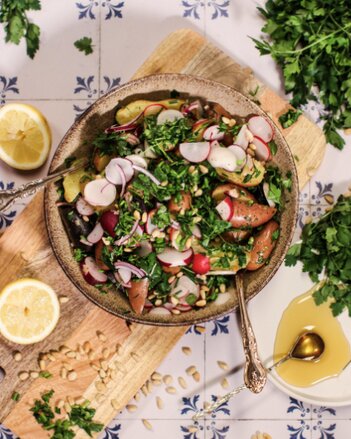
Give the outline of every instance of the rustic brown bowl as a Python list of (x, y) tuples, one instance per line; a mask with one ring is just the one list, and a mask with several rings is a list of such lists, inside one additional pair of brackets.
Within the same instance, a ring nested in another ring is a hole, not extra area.
[[(130, 82), (114, 90), (97, 100), (70, 128), (59, 145), (51, 163), (50, 173), (63, 166), (65, 158), (72, 156), (87, 156), (91, 151), (91, 141), (96, 135), (114, 122), (116, 105), (123, 105), (137, 99), (167, 99), (171, 90), (177, 90), (181, 96), (201, 97), (210, 101), (218, 102), (232, 114), (244, 117), (253, 113), (267, 116), (259, 106), (234, 89), (213, 81), (182, 74), (158, 74)], [(89, 285), (83, 278), (78, 263), (73, 259), (70, 243), (63, 226), (56, 203), (57, 194), (55, 185), (51, 185), (46, 189), (45, 200), (46, 224), (51, 245), (58, 261), (68, 277), (78, 289), (97, 305), (119, 317), (146, 324), (170, 326), (194, 324), (216, 318), (237, 308), (236, 294), (233, 288), (231, 299), (221, 306), (212, 303), (202, 309), (165, 317), (149, 315), (138, 315), (133, 312), (125, 295), (112, 290), (106, 294), (101, 294), (98, 289)], [(298, 211), (298, 183), (296, 170), (291, 152), (281, 132), (276, 125), (274, 139), (278, 147), (278, 151), (273, 161), (284, 174), (289, 170), (292, 177), (292, 190), (285, 193), (286, 206), (281, 219), (281, 234), (271, 257), (269, 264), (255, 272), (245, 273), (246, 298), (250, 299), (260, 292), (273, 276), (283, 261), (293, 236)]]

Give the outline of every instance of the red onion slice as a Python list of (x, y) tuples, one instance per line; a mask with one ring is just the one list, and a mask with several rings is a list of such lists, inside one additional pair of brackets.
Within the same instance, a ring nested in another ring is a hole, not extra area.
[(129, 234), (126, 235), (122, 237), (118, 240), (115, 241), (115, 245), (121, 245), (125, 243), (127, 241), (133, 236), (137, 229), (139, 224), (139, 220), (136, 220)]
[(139, 172), (144, 174), (150, 178), (156, 185), (160, 185), (161, 183), (152, 173), (140, 166), (133, 164), (133, 169)]
[(89, 256), (85, 258), (83, 262), (81, 264), (81, 268), (84, 279), (91, 285), (94, 285), (107, 282), (108, 279), (106, 274), (102, 272), (98, 266), (93, 258)]
[(87, 239), (90, 243), (95, 244), (100, 241), (103, 236), (104, 232), (104, 230), (101, 225), (99, 221), (95, 226), (94, 228), (87, 237)]
[(118, 272), (120, 277), (123, 282), (124, 283), (126, 284), (130, 282), (132, 275), (132, 273), (130, 269), (128, 268), (124, 268), (122, 267), (118, 269)]
[(114, 267), (118, 270), (121, 268), (129, 269), (131, 272), (133, 274), (139, 278), (142, 278), (146, 276), (146, 272), (143, 270), (127, 262), (119, 261), (117, 261), (114, 265)]
[(129, 124), (119, 125), (115, 124), (104, 130), (106, 131), (103, 132), (108, 133), (112, 133), (126, 131), (131, 131), (137, 128), (139, 126), (133, 123), (127, 123)]
[(123, 286), (123, 287), (127, 288), (131, 288), (131, 282), (125, 283), (123, 281), (120, 275), (119, 276), (119, 272), (115, 272), (114, 275), (115, 278), (117, 282)]
[(152, 308), (149, 312), (150, 315), (165, 316), (169, 316), (173, 314), (167, 309), (163, 307), (155, 307), (157, 308)]
[(209, 127), (204, 131), (203, 136), (204, 139), (209, 141), (216, 140), (222, 140), (224, 137), (225, 133), (219, 130), (219, 125), (213, 125)]
[(79, 214), (83, 216), (89, 216), (93, 214), (95, 212), (93, 207), (82, 197), (81, 197), (77, 200), (76, 204), (76, 208)]

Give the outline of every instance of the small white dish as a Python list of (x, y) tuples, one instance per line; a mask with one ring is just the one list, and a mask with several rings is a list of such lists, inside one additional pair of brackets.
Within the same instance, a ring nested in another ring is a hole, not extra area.
[[(250, 302), (249, 312), (258, 343), (259, 355), (266, 367), (272, 366), (273, 358), (274, 344), (277, 330), (282, 314), (292, 300), (298, 296), (308, 291), (313, 285), (307, 274), (302, 272), (302, 265), (298, 264), (294, 267), (281, 267), (275, 276), (259, 295)], [(340, 406), (351, 405), (351, 365), (349, 365), (340, 375), (309, 387), (296, 387), (284, 382), (276, 372), (272, 371), (269, 375), (269, 380), (283, 392), (302, 401), (317, 405)], [(338, 317), (348, 341), (351, 345), (351, 319), (346, 311)]]

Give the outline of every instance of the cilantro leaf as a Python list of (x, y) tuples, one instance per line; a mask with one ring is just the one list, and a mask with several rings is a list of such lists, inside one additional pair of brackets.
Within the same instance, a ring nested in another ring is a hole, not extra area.
[(303, 113), (302, 110), (289, 109), (286, 113), (282, 114), (279, 118), (279, 121), (283, 128), (287, 128), (291, 126), (298, 120), (299, 116)]
[(89, 55), (89, 54), (93, 53), (92, 40), (93, 39), (88, 37), (84, 37), (74, 42), (74, 46), (80, 51), (85, 53), (85, 55)]

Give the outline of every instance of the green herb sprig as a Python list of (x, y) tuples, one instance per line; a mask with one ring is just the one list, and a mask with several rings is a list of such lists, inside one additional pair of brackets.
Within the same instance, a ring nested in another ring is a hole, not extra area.
[(303, 271), (308, 273), (312, 281), (317, 282), (323, 281), (322, 285), (314, 294), (314, 298), (317, 305), (327, 301), (328, 298), (332, 298), (331, 308), (335, 316), (339, 315), (346, 307), (351, 318), (351, 198), (340, 196), (333, 208), (327, 212), (315, 223), (311, 223), (304, 226), (302, 234), (302, 242), (294, 244), (289, 250), (284, 263), (288, 266), (293, 266), (300, 260), (303, 265)]
[(320, 1), (316, 0), (268, 0), (263, 8), (257, 8), (266, 20), (262, 31), (269, 35), (271, 41), (252, 39), (261, 55), (270, 54), (277, 64), (282, 68), (286, 93), (292, 93), (291, 104), (296, 107), (306, 104), (308, 100), (317, 100), (313, 90), (316, 86), (319, 91), (318, 98), (325, 107), (325, 113), (321, 117), (326, 121), (323, 128), (328, 142), (339, 149), (343, 148), (345, 141), (336, 130), (351, 128), (351, 10), (349, 0), (340, 0), (336, 2), (331, 0)]
[(74, 42), (74, 45), (79, 51), (84, 52), (85, 55), (89, 55), (89, 54), (93, 53), (92, 40), (92, 38), (84, 37)]

